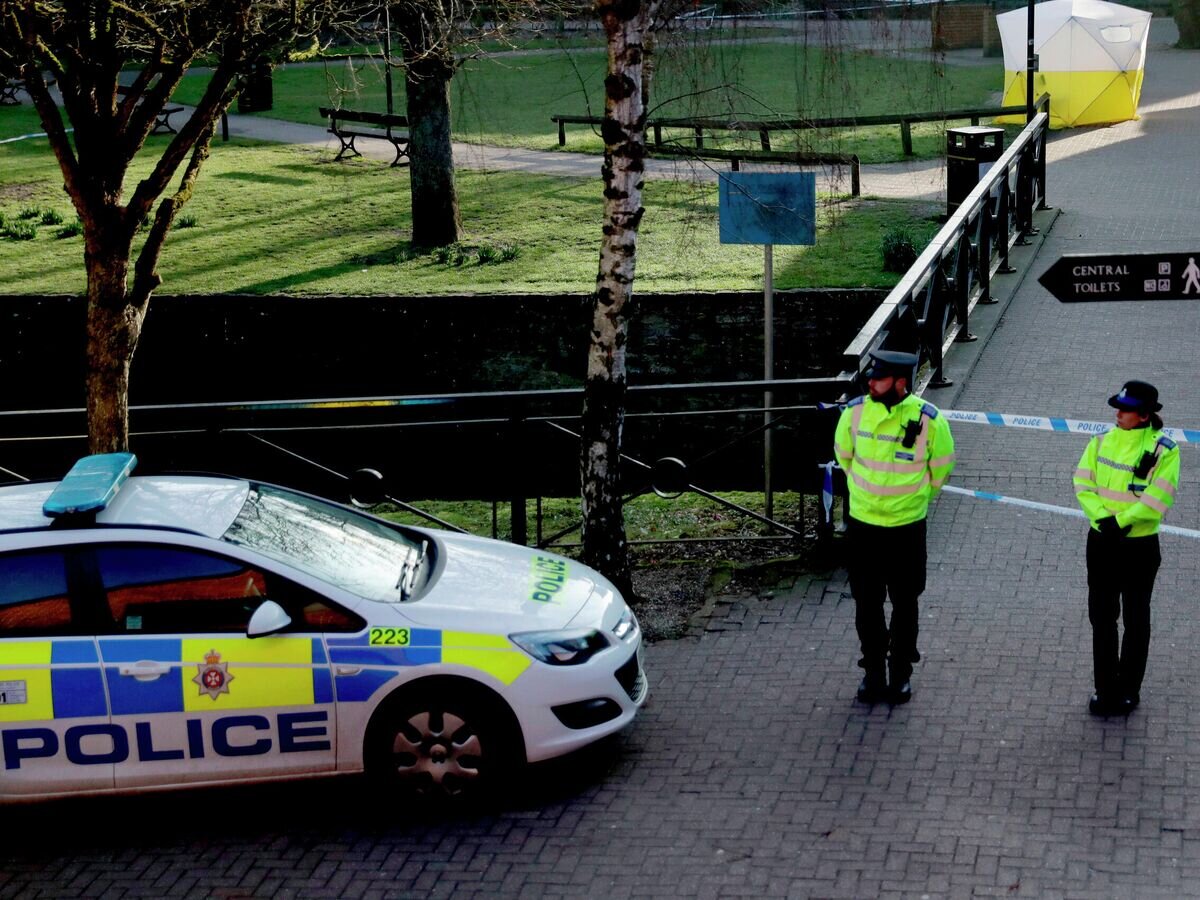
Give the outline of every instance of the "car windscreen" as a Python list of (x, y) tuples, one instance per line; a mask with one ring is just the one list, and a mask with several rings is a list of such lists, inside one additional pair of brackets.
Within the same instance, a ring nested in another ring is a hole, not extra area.
[(420, 547), (400, 532), (367, 516), (308, 497), (265, 485), (252, 484), (245, 504), (222, 538), (228, 542), (249, 547), (265, 555), (303, 570), (327, 582), (369, 599), (385, 602), (399, 602), (403, 599), (398, 585), (406, 562), (419, 557)]

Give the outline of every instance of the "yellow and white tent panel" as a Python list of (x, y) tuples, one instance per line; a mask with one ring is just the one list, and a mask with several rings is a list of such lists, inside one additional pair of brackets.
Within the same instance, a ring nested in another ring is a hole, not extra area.
[[(1143, 78), (1151, 13), (1103, 0), (1048, 0), (1035, 5), (1034, 49), (1039, 58), (1039, 70), (1034, 75), (1034, 97), (1050, 92), (1051, 128), (1105, 124), (1136, 119)], [(1023, 105), (1026, 101), (1027, 10), (1023, 8), (997, 15), (1005, 62), (1004, 105)], [(1022, 117), (1002, 117), (999, 122), (1020, 122)]]

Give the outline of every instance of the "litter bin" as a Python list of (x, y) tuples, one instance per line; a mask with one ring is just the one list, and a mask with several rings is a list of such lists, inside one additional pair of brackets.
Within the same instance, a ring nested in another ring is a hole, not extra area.
[(1004, 128), (984, 126), (970, 126), (947, 129), (947, 215), (952, 215), (980, 181), (991, 164), (1000, 158), (1004, 150)]
[(239, 113), (246, 113), (270, 110), (273, 105), (273, 92), (272, 73), (270, 65), (264, 63), (255, 65), (249, 75), (243, 76), (239, 79), (240, 85), (237, 107)]

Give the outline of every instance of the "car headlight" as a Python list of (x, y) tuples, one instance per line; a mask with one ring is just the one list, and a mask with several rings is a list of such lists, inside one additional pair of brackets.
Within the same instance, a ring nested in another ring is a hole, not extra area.
[(626, 609), (613, 629), (613, 633), (619, 640), (628, 640), (634, 636), (637, 632), (639, 627), (636, 617), (630, 608), (626, 606)]
[(610, 646), (607, 639), (596, 629), (575, 629), (564, 631), (548, 631), (517, 633), (509, 636), (512, 641), (536, 659), (551, 665), (578, 665), (584, 663), (596, 653)]

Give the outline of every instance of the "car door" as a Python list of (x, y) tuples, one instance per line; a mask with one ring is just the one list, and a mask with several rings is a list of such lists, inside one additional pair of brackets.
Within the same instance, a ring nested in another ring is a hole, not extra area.
[(0, 797), (7, 799), (24, 796), (111, 790), (114, 784), (114, 765), (128, 755), (129, 747), (123, 731), (111, 725), (106, 699), (92, 622), (79, 591), (79, 580), (72, 554), (59, 549), (29, 549), (0, 554), (0, 768)]
[(286, 592), (285, 603), (295, 603), (285, 581), (246, 561), (188, 547), (144, 543), (104, 545), (94, 548), (95, 565), (112, 619), (112, 633), (99, 639), (113, 722), (130, 734), (131, 758), (116, 765), (117, 788), (232, 780), (251, 780), (334, 770), (336, 755), (336, 721), (328, 659), (319, 631), (308, 631), (303, 619), (282, 632), (251, 639), (246, 633), (252, 614), (277, 591)]

